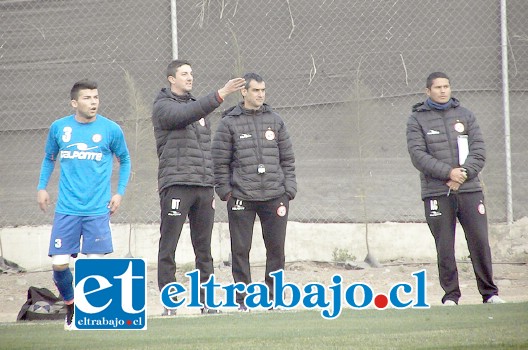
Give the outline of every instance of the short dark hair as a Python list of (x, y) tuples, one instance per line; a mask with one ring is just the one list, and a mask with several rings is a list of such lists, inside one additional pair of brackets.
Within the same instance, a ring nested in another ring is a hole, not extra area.
[(259, 83), (264, 81), (262, 77), (258, 74), (257, 73), (249, 72), (250, 73), (245, 73), (243, 77), (245, 81), (245, 89), (249, 89), (249, 87), (251, 80), (254, 80)]
[(178, 68), (184, 65), (188, 65), (191, 66), (191, 64), (189, 61), (185, 60), (181, 60), (177, 59), (179, 60), (174, 60), (168, 65), (166, 75), (167, 73), (167, 78), (170, 76), (175, 76)]
[(450, 78), (445, 73), (441, 72), (433, 72), (427, 77), (426, 84), (426, 88), (430, 89), (432, 85), (434, 80), (438, 78), (444, 78), (448, 80), (450, 80)]
[(97, 82), (86, 79), (84, 79), (75, 83), (72, 88), (70, 92), (70, 93), (71, 100), (77, 100), (79, 96), (79, 91), (87, 89), (88, 90), (92, 90), (97, 89)]

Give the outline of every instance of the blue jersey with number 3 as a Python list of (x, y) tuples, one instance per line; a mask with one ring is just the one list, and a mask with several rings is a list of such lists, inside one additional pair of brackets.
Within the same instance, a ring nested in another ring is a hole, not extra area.
[(123, 133), (118, 124), (100, 115), (96, 116), (95, 121), (87, 123), (81, 123), (76, 120), (74, 114), (57, 120), (51, 124), (45, 148), (45, 155), (42, 165), (38, 189), (45, 189), (47, 185), (57, 159), (60, 163), (60, 173), (58, 198), (55, 211), (60, 214), (83, 216), (90, 216), (106, 214), (109, 210), (107, 206), (111, 198), (111, 180), (114, 154), (120, 163), (118, 188), (117, 193), (123, 195), (125, 191), (130, 175), (130, 157)]

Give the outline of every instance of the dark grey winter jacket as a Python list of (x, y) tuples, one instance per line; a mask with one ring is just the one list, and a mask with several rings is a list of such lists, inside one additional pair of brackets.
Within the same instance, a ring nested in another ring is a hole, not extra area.
[(468, 135), (469, 153), (465, 162), (461, 167), (466, 168), (468, 178), (460, 187), (459, 192), (477, 192), (482, 190), (478, 175), (483, 169), (485, 162), (485, 146), (480, 128), (473, 113), (460, 105), (458, 99), (452, 98), (452, 107), (445, 110), (431, 109), (428, 104), (423, 102), (414, 105), (407, 124), (407, 144), (412, 163), (420, 171), (421, 187), (421, 195), (422, 199), (435, 196), (447, 195), (449, 189), (447, 183), (451, 169), (459, 167), (457, 137), (461, 135)]
[[(286, 193), (291, 200), (296, 196), (297, 188), (295, 169), (295, 159), (292, 144), (285, 125), (281, 117), (265, 104), (257, 111), (247, 110), (240, 104), (226, 111), (215, 134), (212, 146), (212, 152), (214, 163), (216, 191), (220, 198), (225, 200), (227, 194), (231, 192), (233, 198), (252, 201), (264, 201), (280, 197)], [(264, 166), (265, 172), (259, 175), (258, 169), (260, 163)]]
[(214, 186), (213, 164), (211, 154), (211, 130), (209, 120), (203, 119), (220, 105), (216, 92), (197, 99), (190, 94), (179, 96), (172, 93), (170, 89), (163, 88), (154, 101), (152, 119), (159, 161), (158, 176), (158, 188), (159, 192), (172, 185), (184, 185), (210, 187)]

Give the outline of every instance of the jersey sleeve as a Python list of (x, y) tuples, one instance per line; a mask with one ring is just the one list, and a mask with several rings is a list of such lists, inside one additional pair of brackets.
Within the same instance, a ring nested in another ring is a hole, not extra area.
[(112, 153), (114, 153), (119, 163), (119, 177), (117, 189), (117, 194), (124, 195), (127, 186), (129, 181), (131, 170), (131, 163), (130, 156), (129, 152), (122, 129), (118, 125), (114, 132), (111, 148)]
[(41, 165), (41, 169), (40, 174), (37, 190), (46, 189), (50, 178), (55, 166), (55, 162), (59, 151), (59, 146), (55, 138), (55, 128), (56, 130), (55, 124), (52, 124), (49, 130), (45, 147), (45, 154)]

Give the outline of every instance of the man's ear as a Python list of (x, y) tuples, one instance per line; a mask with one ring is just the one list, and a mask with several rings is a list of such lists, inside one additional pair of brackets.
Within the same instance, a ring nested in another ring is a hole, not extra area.
[(247, 90), (245, 87), (240, 90), (240, 91), (243, 97), (244, 97), (246, 96), (248, 91)]
[(431, 90), (428, 88), (427, 89), (426, 87), (425, 92), (428, 97), (430, 97)]
[(168, 76), (167, 79), (171, 85), (172, 84), (173, 84), (175, 80), (176, 79), (172, 76)]
[(76, 109), (78, 106), (78, 102), (75, 100), (71, 100), (70, 104), (71, 104), (72, 107)]

